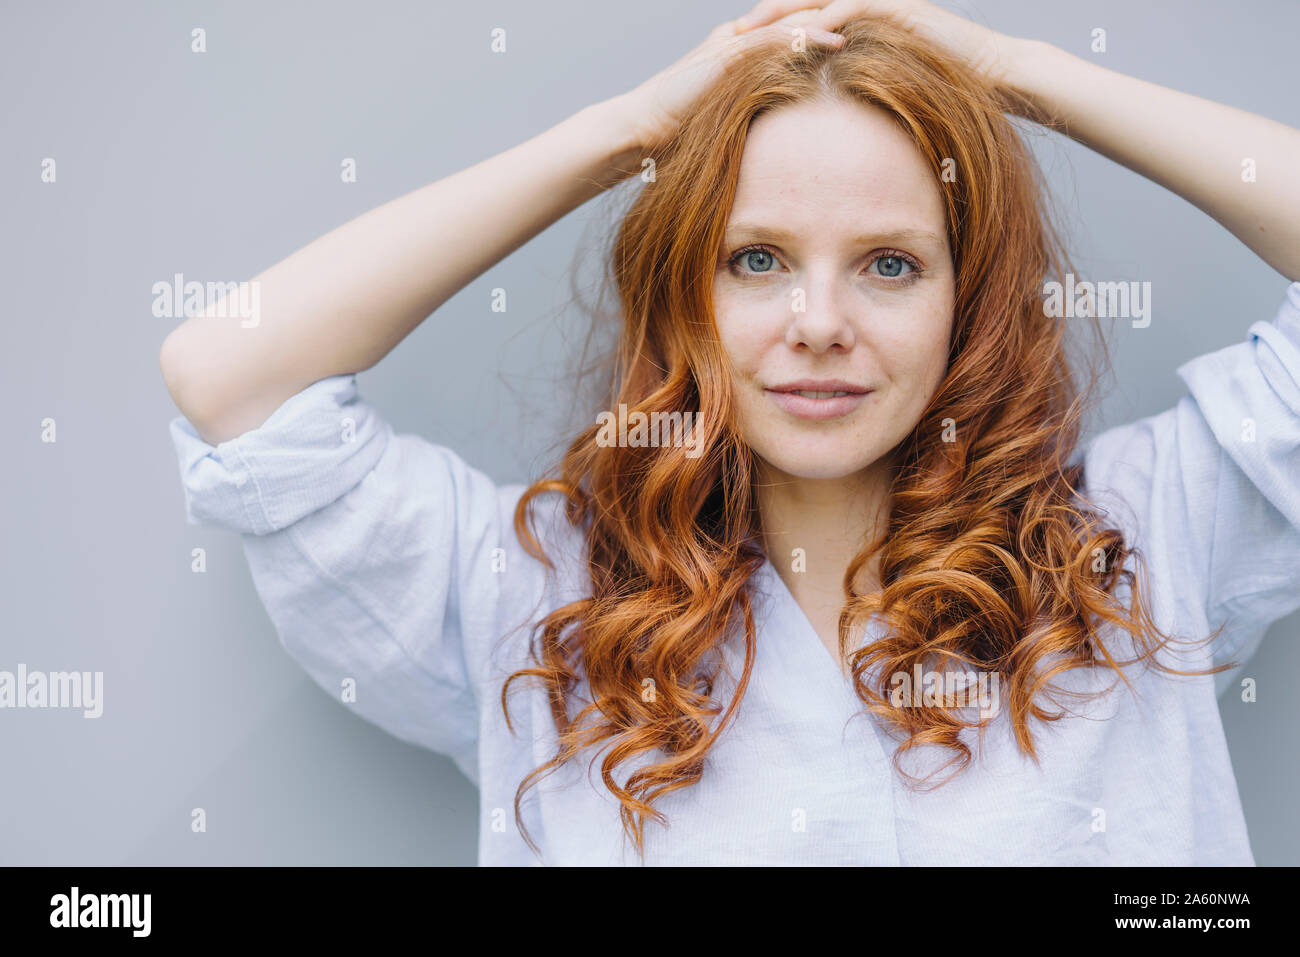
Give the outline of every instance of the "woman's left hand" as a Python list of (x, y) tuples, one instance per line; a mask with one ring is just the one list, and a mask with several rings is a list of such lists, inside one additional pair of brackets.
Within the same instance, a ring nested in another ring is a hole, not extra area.
[(848, 20), (861, 15), (889, 16), (920, 35), (938, 43), (958, 55), (996, 88), (1011, 86), (1010, 73), (1017, 55), (1024, 41), (997, 32), (944, 9), (927, 0), (834, 0), (828, 3), (815, 0), (762, 0), (750, 12), (736, 21), (737, 32), (741, 32), (765, 25), (794, 11), (815, 10), (799, 26), (837, 32)]

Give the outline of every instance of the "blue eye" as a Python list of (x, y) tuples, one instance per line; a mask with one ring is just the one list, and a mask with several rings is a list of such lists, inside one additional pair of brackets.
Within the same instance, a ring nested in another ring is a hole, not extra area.
[(753, 245), (738, 250), (727, 262), (728, 269), (735, 275), (741, 278), (750, 278), (773, 271), (777, 262), (773, 253), (764, 247)]
[[(754, 279), (769, 272), (773, 272), (778, 262), (774, 254), (764, 246), (752, 245), (738, 250), (726, 263), (732, 274), (742, 279)], [(909, 285), (920, 276), (922, 269), (919, 263), (908, 255), (896, 250), (885, 250), (875, 257), (870, 265), (881, 265), (877, 275), (889, 281), (890, 285), (900, 286)]]
[(874, 262), (880, 264), (880, 275), (890, 278), (895, 278), (902, 274), (902, 267), (909, 264), (899, 256), (889, 255), (884, 255), (877, 258)]

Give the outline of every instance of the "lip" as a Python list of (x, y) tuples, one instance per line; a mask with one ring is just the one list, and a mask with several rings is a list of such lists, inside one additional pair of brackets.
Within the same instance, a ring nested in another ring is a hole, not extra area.
[[(796, 417), (812, 419), (825, 419), (838, 418), (851, 412), (860, 406), (872, 390), (839, 379), (817, 380), (806, 379), (786, 383), (764, 390), (779, 408)], [(798, 395), (797, 391), (847, 392), (847, 395), (820, 399)]]

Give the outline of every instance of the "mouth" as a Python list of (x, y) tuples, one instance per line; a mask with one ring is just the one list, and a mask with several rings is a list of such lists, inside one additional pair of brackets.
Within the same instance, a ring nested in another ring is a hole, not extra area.
[(793, 416), (810, 419), (825, 419), (836, 418), (849, 414), (861, 405), (873, 390), (840, 380), (801, 380), (765, 389), (766, 393), (779, 408)]

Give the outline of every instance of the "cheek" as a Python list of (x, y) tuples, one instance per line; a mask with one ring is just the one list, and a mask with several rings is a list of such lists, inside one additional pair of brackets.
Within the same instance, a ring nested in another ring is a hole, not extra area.
[(949, 338), (947, 325), (937, 324), (932, 329), (902, 338), (892, 338), (888, 341), (876, 340), (877, 345), (875, 353), (888, 380), (897, 385), (904, 386), (902, 392), (914, 401), (924, 406), (943, 379), (947, 371)]
[(734, 368), (743, 374), (754, 374), (759, 370), (763, 357), (773, 346), (782, 342), (784, 334), (779, 315), (774, 322), (771, 316), (772, 311), (724, 299), (714, 302), (715, 325), (722, 349)]

